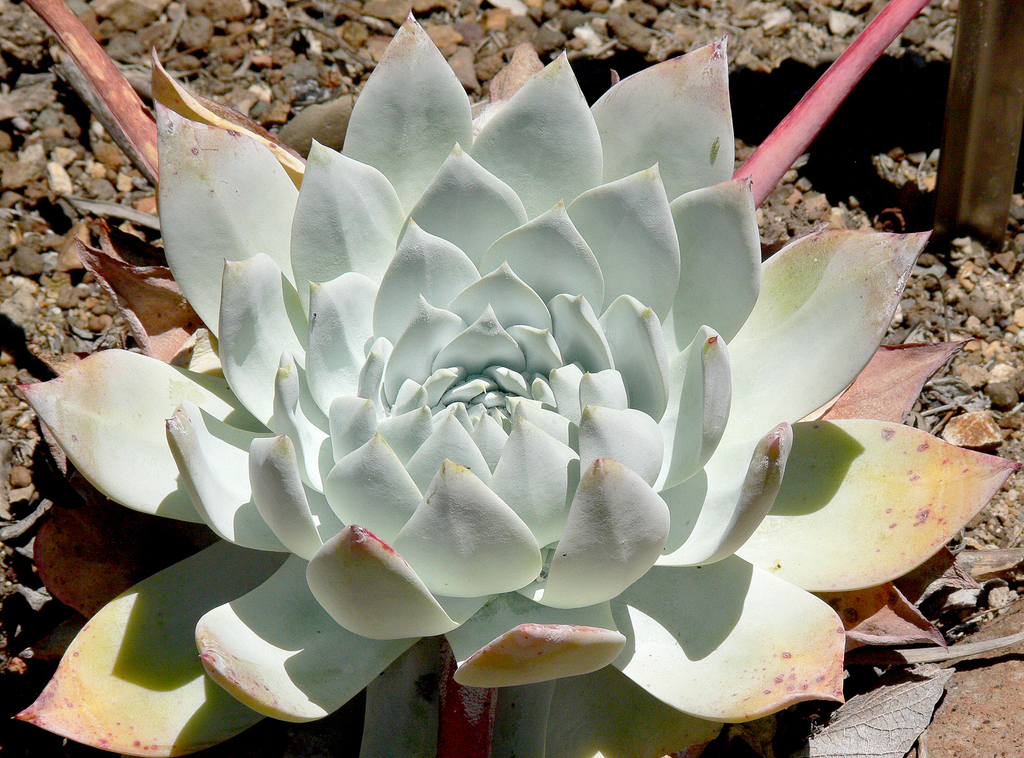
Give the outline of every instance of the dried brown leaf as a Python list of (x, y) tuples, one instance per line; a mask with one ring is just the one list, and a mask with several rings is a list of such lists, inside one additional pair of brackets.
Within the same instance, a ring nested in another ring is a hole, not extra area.
[(940, 343), (891, 346), (880, 346), (873, 358), (857, 378), (824, 415), (824, 419), (867, 418), (900, 423), (911, 410), (924, 384), (948, 359), (962, 348), (963, 343)]
[(931, 721), (935, 706), (954, 670), (935, 667), (923, 668), (913, 672), (903, 672), (883, 678), (881, 686), (867, 693), (854, 697), (836, 711), (825, 728), (811, 737), (807, 747), (797, 755), (809, 758), (903, 758)]
[(930, 647), (926, 648), (907, 648), (895, 649), (869, 648), (853, 651), (846, 662), (864, 665), (894, 665), (942, 663), (959, 659), (974, 659), (985, 654), (1021, 644), (1024, 640), (1024, 631), (994, 639), (968, 643), (960, 643), (947, 648)]
[(880, 645), (891, 646), (924, 643), (945, 646), (945, 641), (942, 635), (903, 595), (891, 582), (878, 586), (854, 591), (831, 593), (819, 593), (819, 597), (829, 604), (841, 617), (847, 632), (847, 650), (866, 645)]
[(96, 221), (100, 237), (101, 250), (107, 254), (123, 262), (136, 266), (166, 266), (167, 262), (163, 249), (155, 246), (136, 236), (111, 225), (104, 219)]
[(960, 590), (978, 590), (981, 586), (948, 549), (943, 547), (926, 562), (911, 572), (895, 580), (895, 584), (907, 599), (918, 607), (934, 596), (939, 597)]
[(151, 181), (155, 181), (158, 174), (157, 141), (156, 125), (150, 112), (109, 57), (63, 0), (25, 0), (48, 26), (86, 78), (106, 111), (102, 119), (122, 133), (125, 139), (122, 146)]
[(65, 498), (47, 512), (35, 537), (34, 557), (41, 579), (54, 597), (86, 616), (91, 616), (116, 595), (157, 571), (180, 560), (213, 541), (213, 534), (204, 526), (135, 512), (104, 498), (74, 472), (72, 482), (88, 499), (73, 506), (74, 499)]
[(996, 574), (1018, 568), (1024, 561), (1024, 548), (1008, 548), (1006, 549), (982, 550), (965, 550), (958, 556), (958, 560), (970, 573), (973, 578)]
[(295, 150), (286, 145), (260, 125), (237, 111), (188, 90), (171, 77), (163, 67), (153, 50), (152, 61), (153, 99), (190, 120), (239, 132), (256, 140), (268, 148), (286, 171), (296, 186), (300, 186), (305, 167), (305, 161)]
[(83, 265), (95, 275), (117, 304), (134, 337), (147, 355), (169, 363), (190, 336), (202, 323), (175, 282), (169, 268), (155, 265), (139, 266), (79, 242), (78, 252)]

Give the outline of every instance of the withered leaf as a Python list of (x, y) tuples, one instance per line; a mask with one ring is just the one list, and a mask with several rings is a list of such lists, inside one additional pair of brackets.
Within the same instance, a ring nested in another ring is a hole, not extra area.
[(866, 645), (906, 645), (922, 643), (946, 646), (942, 635), (906, 598), (891, 582), (874, 587), (852, 591), (819, 594), (840, 616), (847, 631), (847, 650)]
[(964, 343), (939, 343), (890, 346), (880, 346), (873, 358), (857, 378), (824, 415), (824, 419), (865, 418), (901, 423), (912, 408), (925, 382), (953, 355), (960, 350)]
[(88, 617), (92, 615), (116, 595), (157, 571), (184, 558), (212, 541), (213, 535), (204, 525), (181, 522), (133, 511), (104, 498), (75, 472), (77, 489), (90, 494), (85, 503), (67, 498), (50, 508), (43, 520), (35, 537), (34, 557), (41, 579), (54, 597)]
[(952, 677), (954, 670), (929, 666), (910, 672), (897, 671), (894, 676), (884, 677), (880, 686), (870, 692), (854, 697), (836, 711), (826, 728), (811, 736), (807, 747), (798, 755), (810, 758), (903, 758), (931, 721), (936, 704), (943, 693), (946, 682)]
[(161, 266), (136, 266), (114, 257), (100, 250), (79, 242), (78, 252), (84, 266), (95, 275), (117, 304), (133, 336), (147, 355), (169, 363), (192, 333), (203, 324), (187, 301), (174, 279), (169, 268)]

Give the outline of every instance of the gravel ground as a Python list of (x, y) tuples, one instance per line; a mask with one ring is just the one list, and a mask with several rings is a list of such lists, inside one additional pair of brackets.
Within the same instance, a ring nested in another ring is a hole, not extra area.
[[(520, 43), (530, 42), (545, 61), (567, 48), (589, 98), (609, 85), (611, 68), (624, 75), (729, 34), (738, 161), (744, 159), (821, 71), (885, 5), (884, 0), (614, 0), (461, 0), (259, 0), (96, 0), (69, 4), (144, 94), (147, 86), (146, 52), (155, 46), (166, 66), (194, 89), (246, 114), (301, 150), (314, 132), (339, 145), (350, 103), (411, 7), (473, 97), (483, 98), (490, 80)], [(0, 211), (6, 233), (0, 234), (0, 566), (0, 719), (28, 705), (52, 671), (61, 642), (44, 637), (75, 613), (47, 594), (33, 562), (33, 537), (50, 503), (69, 503), (79, 496), (57, 474), (30, 408), (19, 396), (15, 385), (50, 379), (85, 355), (101, 349), (135, 345), (116, 307), (77, 257), (74, 238), (98, 245), (97, 216), (130, 235), (159, 244), (153, 188), (119, 151), (71, 88), (52, 72), (60, 53), (42, 25), (24, 4), (0, 0)], [(771, 253), (792, 237), (826, 227), (914, 231), (930, 227), (945, 84), (954, 40), (957, 0), (935, 0), (891, 46), (876, 72), (757, 212), (765, 253)], [(892, 324), (886, 343), (967, 341), (960, 353), (928, 384), (907, 422), (958, 443), (1024, 462), (1024, 336), (1024, 287), (1016, 273), (1024, 258), (1024, 197), (1015, 194), (1005, 247), (997, 253), (967, 238), (922, 255)], [(968, 526), (962, 543), (973, 550), (1024, 546), (1024, 526), (1017, 483), (1013, 477), (988, 507)], [(246, 744), (247, 754), (318, 754), (329, 747), (337, 756), (337, 739), (309, 728), (281, 727)], [(19, 723), (0, 742), (5, 756), (93, 754)], [(998, 597), (1003, 606), (1024, 594), (1021, 576), (1010, 572)], [(330, 721), (343, 731), (352, 719), (347, 710)], [(987, 599), (957, 618), (985, 611)]]

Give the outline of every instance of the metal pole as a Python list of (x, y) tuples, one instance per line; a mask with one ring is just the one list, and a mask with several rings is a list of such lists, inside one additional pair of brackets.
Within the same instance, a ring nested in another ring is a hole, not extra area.
[(959, 0), (955, 49), (949, 85), (938, 175), (935, 226), (937, 239), (946, 242), (955, 237), (970, 235), (996, 250), (1001, 249), (1005, 235), (1024, 118), (1024, 3), (1020, 0)]

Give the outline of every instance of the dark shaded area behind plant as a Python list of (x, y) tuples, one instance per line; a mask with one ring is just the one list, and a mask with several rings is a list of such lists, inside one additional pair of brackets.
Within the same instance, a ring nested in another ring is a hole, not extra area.
[[(900, 189), (878, 176), (870, 157), (899, 148), (907, 153), (930, 152), (940, 146), (950, 65), (944, 62), (927, 62), (912, 52), (898, 58), (882, 57), (869, 71), (811, 145), (808, 162), (801, 170), (817, 190), (826, 194), (832, 205), (854, 196), (872, 217), (889, 208), (901, 208), (906, 223), (905, 232), (931, 229), (935, 198), (910, 186)], [(729, 76), (735, 136), (750, 146), (760, 144), (829, 66), (812, 67), (790, 59), (768, 74), (740, 68)], [(616, 70), (622, 78), (647, 66), (640, 55), (628, 51), (600, 61), (578, 60), (572, 63), (588, 101), (593, 103), (610, 84), (610, 70)], [(1024, 149), (1018, 161), (1015, 191), (1021, 191), (1024, 174)]]

